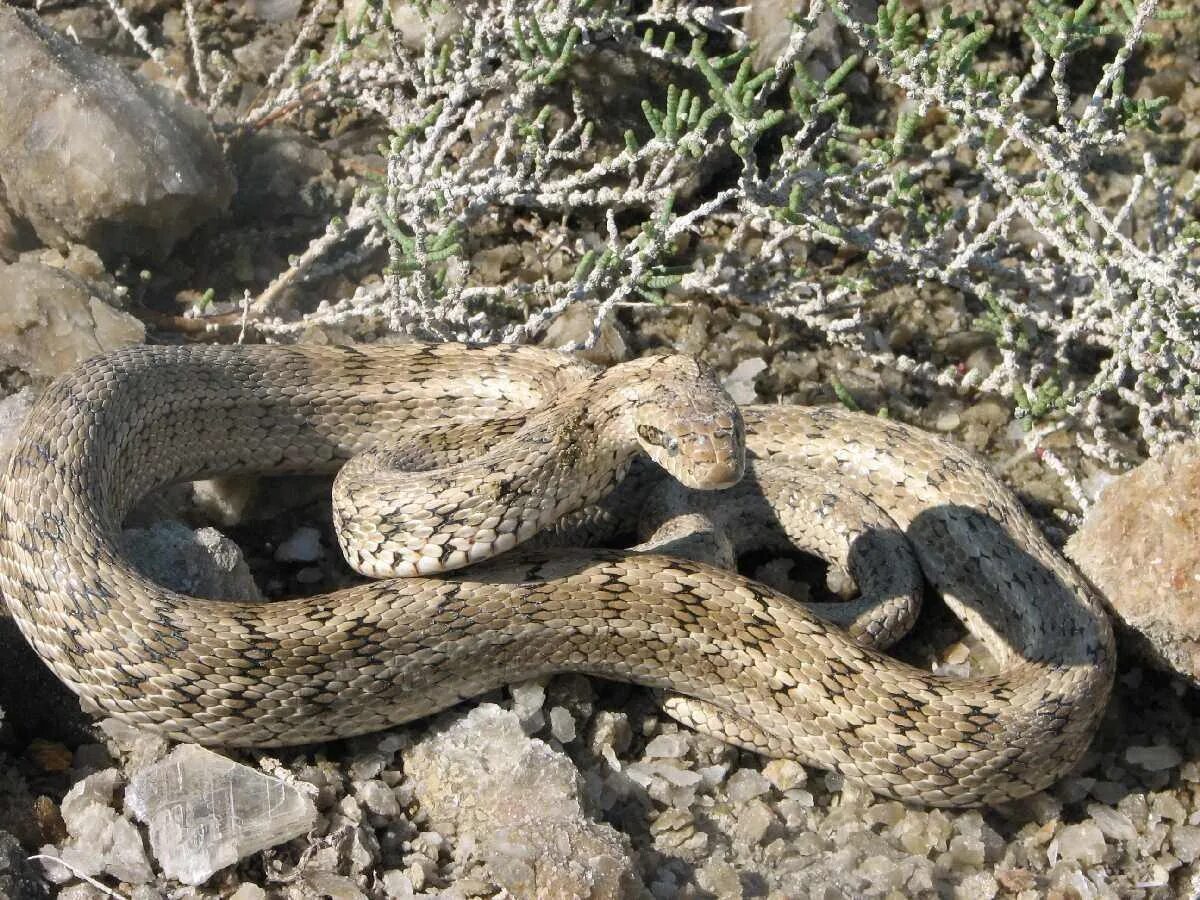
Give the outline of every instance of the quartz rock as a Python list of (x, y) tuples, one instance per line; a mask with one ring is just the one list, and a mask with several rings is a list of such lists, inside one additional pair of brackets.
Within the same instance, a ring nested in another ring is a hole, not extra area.
[(1177, 444), (1107, 486), (1066, 548), (1070, 557), (1106, 597), (1128, 643), (1153, 664), (1173, 671), (1200, 688), (1200, 457), (1200, 441)]
[(679, 758), (687, 755), (690, 743), (686, 735), (678, 732), (658, 735), (646, 745), (645, 756), (651, 758)]
[(31, 249), (36, 245), (36, 240), (32, 236), (30, 229), (9, 207), (6, 201), (3, 183), (0, 181), (0, 261), (12, 262), (17, 259), (21, 251)]
[(121, 816), (112, 806), (115, 791), (121, 785), (121, 775), (117, 769), (106, 769), (87, 777), (74, 785), (63, 800), (61, 814), (70, 836), (59, 854), (62, 860), (75, 871), (91, 876), (107, 874), (130, 884), (141, 884), (154, 880), (154, 874), (146, 854), (141, 835), (133, 824)]
[(138, 819), (148, 824), (152, 849), (166, 876), (191, 885), (199, 885), (214, 873), (248, 855), (300, 836), (314, 827), (318, 815), (312, 799), (288, 783), (194, 745), (182, 745), (159, 762), (135, 773), (126, 794), (126, 805)]
[(127, 529), (122, 533), (121, 544), (130, 561), (145, 575), (160, 584), (189, 595), (211, 599), (250, 601), (261, 601), (262, 597), (238, 546), (215, 529), (203, 528), (195, 531), (176, 521), (164, 521), (145, 529)]
[(1085, 867), (1099, 864), (1103, 859), (1106, 847), (1104, 835), (1100, 828), (1092, 822), (1083, 822), (1078, 824), (1064, 827), (1055, 839), (1058, 845), (1058, 852), (1062, 860), (1069, 862), (1076, 862)]
[[(49, 378), (62, 374), (84, 360), (102, 352), (143, 342), (146, 328), (131, 315), (113, 308), (104, 302), (100, 287), (64, 270), (32, 261), (23, 260), (9, 265), (0, 263), (0, 363), (21, 369), (34, 376)], [(11, 11), (0, 6), (0, 21)]]
[(582, 809), (582, 779), (569, 758), (542, 742), (527, 736), (517, 715), (492, 704), (482, 704), (444, 729), (416, 743), (404, 756), (405, 771), (413, 780), (416, 798), (432, 823), (451, 826), (457, 835), (456, 852), (484, 862), (496, 883), (514, 896), (614, 898), (635, 895), (641, 890), (627, 840), (609, 826), (591, 820)]
[(166, 254), (178, 240), (227, 206), (234, 189), (222, 153), (203, 114), (174, 93), (150, 84), (47, 27), (34, 14), (0, 5), (0, 174), (10, 207), (48, 244), (62, 246), (74, 239), (103, 253)]
[(742, 768), (733, 773), (729, 779), (727, 788), (730, 801), (735, 804), (744, 803), (765, 793), (770, 790), (771, 784), (760, 772), (752, 768)]

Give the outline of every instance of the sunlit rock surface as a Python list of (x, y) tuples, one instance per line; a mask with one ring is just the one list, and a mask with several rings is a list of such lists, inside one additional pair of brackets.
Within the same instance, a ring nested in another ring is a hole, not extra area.
[(153, 86), (43, 25), (34, 15), (0, 4), (0, 174), (11, 209), (30, 223), (42, 241), (59, 247), (74, 239), (101, 252), (148, 256), (164, 254), (200, 223), (226, 208), (234, 185), (205, 116), (172, 92)]
[(162, 760), (134, 774), (124, 800), (134, 815), (149, 826), (151, 848), (165, 876), (198, 886), (214, 873), (248, 855), (302, 835), (313, 827), (318, 815), (312, 799), (285, 782), (194, 745), (181, 745)]
[(485, 862), (495, 881), (514, 897), (619, 898), (638, 895), (643, 889), (635, 873), (627, 840), (610, 826), (596, 822), (585, 814), (581, 802), (582, 780), (571, 760), (542, 741), (526, 736), (518, 716), (493, 704), (483, 704), (448, 728), (416, 744), (405, 756), (405, 768), (414, 781), (415, 795), (432, 822), (457, 833), (457, 850), (472, 846), (472, 856)]
[(1162, 454), (1109, 484), (1066, 549), (1071, 558), (1105, 595), (1121, 624), (1136, 637), (1134, 642), (1153, 663), (1178, 673), (1200, 688), (1200, 443), (1191, 442), (1171, 447)]
[(70, 272), (32, 261), (23, 260), (10, 265), (0, 264), (0, 365), (18, 368), (36, 377), (54, 377), (64, 373), (83, 361), (102, 352), (142, 342), (145, 337), (145, 328), (136, 318), (105, 303), (98, 287)]

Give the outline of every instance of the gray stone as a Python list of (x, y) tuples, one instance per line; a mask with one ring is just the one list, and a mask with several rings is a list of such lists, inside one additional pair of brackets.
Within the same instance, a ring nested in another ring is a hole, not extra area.
[(0, 896), (14, 900), (43, 900), (50, 896), (46, 883), (27, 859), (28, 855), (14, 836), (7, 832), (0, 831)]
[(150, 84), (45, 26), (35, 14), (0, 5), (0, 174), (11, 208), (30, 224), (44, 242), (60, 247), (75, 239), (103, 253), (125, 253), (136, 256), (165, 255), (179, 239), (227, 206), (234, 187), (220, 149), (203, 114), (169, 91)]
[(238, 546), (215, 529), (203, 528), (195, 531), (176, 521), (164, 521), (145, 529), (128, 529), (122, 533), (121, 544), (130, 561), (145, 575), (158, 583), (186, 594), (210, 599), (260, 601), (262, 597)]

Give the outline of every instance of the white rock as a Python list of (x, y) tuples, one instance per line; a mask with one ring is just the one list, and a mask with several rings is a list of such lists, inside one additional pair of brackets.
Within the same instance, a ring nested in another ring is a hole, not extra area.
[(24, 388), (0, 401), (0, 464), (6, 461), (12, 448), (15, 443), (20, 426), (32, 408), (38, 393), (31, 388)]
[(404, 900), (414, 895), (414, 887), (410, 878), (403, 871), (396, 869), (391, 869), (384, 872), (382, 881), (387, 900)]
[(1093, 822), (1083, 822), (1078, 824), (1064, 827), (1055, 839), (1058, 845), (1058, 851), (1061, 859), (1068, 862), (1076, 862), (1085, 867), (1096, 865), (1103, 860), (1106, 847), (1103, 831)]
[(279, 545), (274, 554), (276, 560), (283, 562), (313, 562), (322, 558), (324, 553), (320, 540), (321, 536), (319, 530), (310, 526), (300, 526), (292, 535)]
[(368, 810), (379, 816), (391, 818), (400, 814), (400, 806), (392, 789), (379, 780), (371, 780), (365, 782), (357, 788), (356, 792)]
[(151, 845), (165, 875), (191, 885), (201, 884), (215, 872), (248, 855), (304, 834), (316, 824), (317, 813), (313, 800), (289, 784), (194, 745), (182, 745), (158, 763), (135, 773), (126, 794), (126, 805), (138, 819), (149, 825)]
[(751, 768), (742, 768), (733, 773), (728, 780), (727, 790), (730, 801), (735, 804), (744, 803), (765, 793), (770, 790), (772, 784), (759, 772)]
[(70, 837), (62, 849), (61, 858), (71, 867), (85, 874), (93, 876), (106, 873), (132, 885), (153, 881), (154, 875), (139, 833), (134, 825), (125, 819), (111, 806), (115, 791), (123, 781), (117, 769), (106, 769), (89, 776), (73, 786), (61, 803), (61, 812)]
[(542, 711), (545, 700), (545, 684), (540, 681), (529, 681), (511, 685), (510, 690), (513, 701), (513, 711), (521, 722), (523, 728), (527, 734), (533, 734), (541, 730), (545, 723), (545, 718)]
[(648, 743), (645, 749), (645, 756), (655, 758), (679, 758), (686, 755), (690, 747), (690, 743), (685, 735), (675, 731), (675, 733), (662, 734), (656, 737)]
[(569, 711), (562, 707), (556, 706), (549, 711), (551, 734), (561, 743), (566, 744), (575, 739), (576, 733), (575, 720)]

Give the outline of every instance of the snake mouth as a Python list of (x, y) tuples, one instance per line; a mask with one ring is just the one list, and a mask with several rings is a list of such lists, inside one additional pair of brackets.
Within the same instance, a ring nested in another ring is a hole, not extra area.
[(679, 476), (680, 480), (687, 486), (699, 490), (720, 490), (730, 488), (739, 482), (743, 475), (745, 467), (743, 458), (717, 461), (701, 465), (693, 465), (691, 471), (687, 477)]

